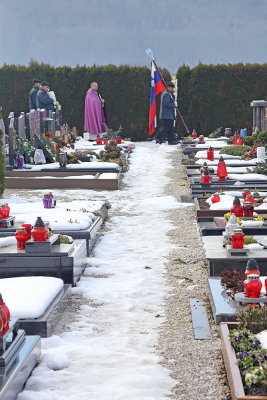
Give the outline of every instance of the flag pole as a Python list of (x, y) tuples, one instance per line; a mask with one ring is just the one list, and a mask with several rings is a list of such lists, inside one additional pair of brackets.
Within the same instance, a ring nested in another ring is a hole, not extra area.
[[(147, 55), (151, 58), (154, 63), (156, 69), (166, 89), (167, 89), (167, 85), (165, 80), (158, 67), (155, 60), (151, 49), (147, 49), (146, 51)], [(190, 133), (180, 112), (177, 106), (176, 105), (176, 110), (186, 130), (187, 134), (189, 134)]]

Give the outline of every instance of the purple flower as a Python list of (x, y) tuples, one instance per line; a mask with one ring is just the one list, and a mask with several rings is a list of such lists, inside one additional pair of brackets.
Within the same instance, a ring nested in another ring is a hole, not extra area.
[(261, 342), (259, 340), (255, 340), (254, 343), (256, 345), (261, 345)]
[(248, 338), (249, 336), (247, 332), (245, 332), (244, 335), (245, 338)]
[(239, 337), (235, 337), (235, 341), (238, 341), (239, 339)]
[(240, 361), (244, 356), (243, 353), (240, 353), (239, 356)]
[(231, 341), (231, 344), (234, 348), (234, 343), (235, 342)]
[(254, 353), (252, 353), (251, 356), (254, 360), (256, 357)]

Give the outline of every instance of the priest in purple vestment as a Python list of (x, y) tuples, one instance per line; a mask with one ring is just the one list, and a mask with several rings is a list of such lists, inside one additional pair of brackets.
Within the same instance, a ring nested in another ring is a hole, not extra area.
[(104, 123), (105, 121), (109, 127), (109, 122), (105, 119), (104, 107), (105, 105), (104, 98), (103, 100), (97, 91), (98, 89), (98, 84), (95, 82), (91, 82), (90, 88), (87, 92), (85, 99), (85, 108), (84, 131), (90, 133), (90, 139), (96, 139), (97, 135), (101, 136), (101, 133), (107, 132)]

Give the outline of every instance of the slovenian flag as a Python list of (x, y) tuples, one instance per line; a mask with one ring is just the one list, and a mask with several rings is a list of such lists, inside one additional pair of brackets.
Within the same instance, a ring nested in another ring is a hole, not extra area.
[(163, 83), (160, 78), (155, 66), (154, 61), (152, 61), (151, 68), (151, 89), (150, 102), (149, 123), (149, 135), (152, 135), (155, 129), (156, 125), (156, 96), (160, 93), (165, 90), (165, 87)]

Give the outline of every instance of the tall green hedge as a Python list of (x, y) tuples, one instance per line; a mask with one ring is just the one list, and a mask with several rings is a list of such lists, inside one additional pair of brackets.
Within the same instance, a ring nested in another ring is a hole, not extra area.
[(76, 126), (79, 132), (83, 133), (84, 111), (84, 99), (91, 81), (97, 81), (99, 85), (99, 91), (107, 104), (113, 130), (116, 130), (121, 123), (124, 130), (124, 134), (138, 140), (148, 137), (148, 119), (150, 96), (150, 70), (145, 67), (116, 66), (112, 65), (104, 66), (81, 67), (71, 68), (66, 66), (55, 68), (49, 65), (43, 64), (39, 64), (33, 61), (28, 67), (24, 66), (4, 65), (0, 70), (0, 103), (3, 107), (4, 119), (6, 119), (10, 111), (17, 113), (23, 111), (28, 112), (28, 100), (29, 92), (32, 86), (32, 79), (37, 78), (50, 82), (51, 86), (51, 90), (55, 91), (58, 101), (62, 104), (63, 120), (69, 123), (70, 126)]
[[(235, 129), (246, 127), (251, 133), (253, 119), (250, 104), (252, 100), (267, 100), (267, 63), (264, 64), (239, 64), (217, 65), (206, 65), (200, 64), (192, 69), (188, 66), (184, 65), (178, 69), (177, 74), (179, 93), (178, 99), (180, 112), (181, 112), (191, 133), (194, 128), (200, 133), (205, 134), (210, 133), (220, 126), (227, 127), (231, 127)], [(178, 133), (184, 135), (185, 131), (181, 122), (178, 123)]]

